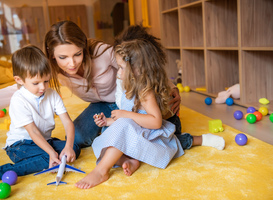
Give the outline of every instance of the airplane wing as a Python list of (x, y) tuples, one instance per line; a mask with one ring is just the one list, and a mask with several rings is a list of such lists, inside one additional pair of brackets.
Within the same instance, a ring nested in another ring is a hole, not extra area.
[(34, 176), (37, 175), (45, 173), (54, 172), (58, 172), (59, 166), (61, 165), (57, 165), (57, 166), (52, 167), (44, 170), (40, 172), (34, 174)]
[(81, 170), (71, 166), (67, 164), (66, 163), (65, 170), (67, 172), (74, 172), (85, 173), (85, 172)]

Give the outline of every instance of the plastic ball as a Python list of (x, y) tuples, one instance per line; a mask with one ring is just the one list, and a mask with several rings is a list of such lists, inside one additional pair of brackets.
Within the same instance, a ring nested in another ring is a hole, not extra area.
[(205, 100), (205, 102), (207, 105), (211, 105), (212, 101), (213, 100), (209, 97), (208, 96)]
[(259, 121), (261, 120), (263, 115), (258, 111), (256, 111), (253, 113), (256, 117), (256, 120)]
[(185, 92), (190, 92), (190, 87), (189, 86), (185, 86), (184, 89)]
[(11, 186), (8, 184), (3, 182), (1, 183), (0, 184), (0, 199), (2, 199), (6, 198), (10, 195), (11, 191)]
[(269, 117), (270, 120), (273, 124), (273, 112)]
[(253, 107), (248, 107), (247, 109), (247, 113), (253, 113), (257, 110)]
[(14, 185), (16, 182), (18, 177), (16, 172), (11, 170), (10, 171), (6, 171), (2, 176), (2, 181), (9, 184), (10, 185)]
[(183, 92), (184, 88), (183, 90), (183, 87), (181, 83), (179, 83), (178, 82), (177, 87), (180, 93)]
[(256, 121), (256, 116), (254, 114), (250, 113), (247, 117), (246, 120), (251, 124), (255, 123)]
[(239, 145), (242, 146), (246, 144), (248, 139), (246, 135), (242, 133), (238, 134), (237, 134), (235, 138), (235, 142)]
[(260, 107), (258, 111), (264, 116), (266, 116), (268, 113), (268, 109), (265, 107)]
[(233, 115), (235, 119), (239, 120), (243, 118), (243, 112), (239, 110), (235, 111)]
[(234, 102), (232, 98), (227, 98), (226, 100), (226, 104), (229, 106), (233, 105)]
[(5, 108), (1, 110), (5, 111), (4, 112), (6, 115), (7, 110)]
[(4, 117), (5, 113), (3, 110), (0, 110), (0, 118)]
[(250, 114), (252, 113), (248, 113), (246, 114), (245, 114), (244, 118), (246, 119), (249, 114)]

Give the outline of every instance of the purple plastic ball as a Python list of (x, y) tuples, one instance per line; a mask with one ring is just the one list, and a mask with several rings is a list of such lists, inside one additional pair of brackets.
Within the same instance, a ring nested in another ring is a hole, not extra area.
[(233, 105), (234, 102), (232, 98), (227, 98), (226, 100), (226, 104), (229, 106)]
[(243, 112), (239, 110), (238, 110), (234, 112), (234, 118), (238, 120), (242, 119), (243, 117)]
[(253, 113), (257, 110), (253, 107), (248, 107), (247, 109), (247, 113)]
[(11, 170), (10, 171), (6, 171), (2, 176), (2, 182), (4, 182), (10, 185), (14, 185), (16, 183), (18, 175), (17, 177), (17, 173)]
[(248, 139), (246, 135), (242, 133), (238, 134), (237, 134), (235, 138), (235, 142), (239, 145), (242, 146), (246, 144)]

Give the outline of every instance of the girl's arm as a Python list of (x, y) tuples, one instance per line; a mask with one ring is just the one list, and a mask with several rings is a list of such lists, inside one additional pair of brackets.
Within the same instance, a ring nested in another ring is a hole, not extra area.
[(59, 157), (61, 159), (63, 155), (66, 155), (67, 157), (67, 162), (72, 162), (76, 160), (76, 155), (73, 149), (75, 134), (75, 128), (73, 123), (68, 113), (66, 112), (64, 113), (59, 115), (60, 118), (64, 127), (66, 134), (66, 144)]
[(112, 113), (111, 117), (115, 120), (119, 118), (129, 118), (133, 119), (136, 123), (145, 128), (152, 129), (159, 129), (162, 125), (162, 115), (159, 107), (157, 103), (154, 95), (153, 92), (149, 92), (141, 103), (142, 107), (144, 108), (147, 113), (148, 114), (141, 114), (133, 112), (122, 110), (116, 110), (112, 111)]
[(29, 124), (24, 126), (24, 127), (27, 131), (34, 142), (42, 149), (49, 154), (50, 158), (49, 163), (49, 168), (54, 166), (54, 165), (62, 163), (60, 162), (62, 161), (58, 159), (58, 154), (52, 147), (45, 139), (40, 132), (37, 127), (34, 123), (35, 122), (33, 122)]

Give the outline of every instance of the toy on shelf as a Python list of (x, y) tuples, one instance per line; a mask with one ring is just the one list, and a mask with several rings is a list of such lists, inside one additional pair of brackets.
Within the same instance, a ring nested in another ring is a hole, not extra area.
[(268, 109), (265, 107), (260, 107), (258, 111), (264, 116), (266, 116), (268, 113)]
[(239, 120), (243, 118), (243, 112), (239, 110), (236, 110), (233, 115), (235, 119)]
[(273, 124), (273, 112), (269, 117), (270, 120)]
[(260, 100), (259, 98), (259, 103), (264, 104), (262, 105), (267, 105), (269, 102), (269, 100), (265, 98), (261, 98)]
[(232, 98), (231, 99), (230, 97), (226, 99), (226, 104), (229, 106), (233, 105), (234, 102)]
[(252, 124), (256, 122), (256, 120), (257, 120), (255, 115), (251, 113), (248, 114), (250, 115), (247, 115), (246, 119), (248, 123)]
[(256, 120), (259, 121), (261, 120), (263, 116), (259, 111), (255, 111), (253, 114), (256, 116)]
[(239, 145), (242, 146), (246, 144), (248, 139), (246, 135), (242, 133), (238, 134), (237, 134), (235, 138), (235, 142)]
[(191, 90), (189, 86), (185, 86), (184, 89), (185, 92), (190, 92), (190, 90)]
[(213, 100), (209, 97), (208, 96), (205, 100), (205, 102), (207, 105), (211, 105), (212, 101)]
[(253, 107), (248, 107), (247, 109), (247, 113), (253, 113), (257, 110)]
[(213, 133), (222, 132), (224, 131), (224, 128), (222, 126), (222, 121), (220, 119), (217, 119), (213, 120), (209, 120), (209, 132)]
[(61, 164), (50, 168), (42, 171), (35, 174), (34, 175), (34, 176), (37, 175), (44, 173), (53, 172), (58, 172), (56, 177), (56, 181), (54, 182), (49, 183), (46, 185), (51, 185), (55, 184), (57, 187), (60, 184), (66, 184), (66, 182), (61, 181), (63, 175), (65, 171), (67, 172), (71, 171), (74, 172), (85, 173), (85, 172), (71, 166), (67, 164), (66, 163), (66, 155), (63, 155), (61, 160)]
[(10, 119), (5, 119), (3, 124), (2, 122), (0, 125), (0, 129), (5, 130), (9, 130), (9, 128), (11, 121)]
[(235, 99), (240, 99), (240, 85), (238, 84), (236, 84), (230, 87), (225, 91), (223, 91), (219, 93), (218, 92), (218, 96), (215, 100), (215, 103), (225, 103), (228, 97), (229, 98), (231, 96)]

